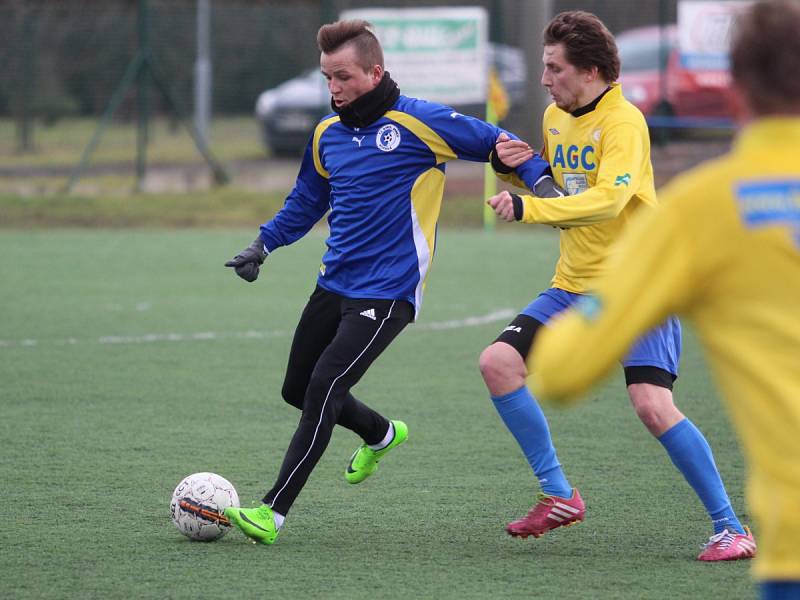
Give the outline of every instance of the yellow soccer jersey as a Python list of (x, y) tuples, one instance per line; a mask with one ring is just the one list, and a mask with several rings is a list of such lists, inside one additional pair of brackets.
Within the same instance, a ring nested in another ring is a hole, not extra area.
[(614, 244), (634, 213), (644, 205), (655, 206), (657, 202), (655, 192), (650, 154), (649, 132), (644, 118), (639, 110), (624, 98), (619, 84), (612, 84), (611, 88), (590, 111), (576, 117), (552, 104), (546, 109), (543, 120), (544, 148), (543, 156), (550, 164), (555, 180), (571, 195), (564, 198), (540, 198), (522, 195), (524, 207), (523, 222), (549, 224), (563, 228), (560, 237), (560, 255), (552, 285), (571, 292), (584, 293), (593, 289), (597, 279), (607, 272), (606, 263)]
[(741, 133), (731, 153), (675, 180), (660, 193), (663, 205), (643, 215), (623, 238), (609, 275), (592, 295), (541, 332), (528, 362), (531, 386), (538, 397), (564, 401), (580, 393), (612, 367), (639, 335), (675, 312), (686, 316), (693, 322), (741, 438), (749, 466), (748, 499), (756, 517), (759, 554), (754, 571), (760, 579), (800, 579), (800, 343), (800, 119), (769, 118), (753, 123)]

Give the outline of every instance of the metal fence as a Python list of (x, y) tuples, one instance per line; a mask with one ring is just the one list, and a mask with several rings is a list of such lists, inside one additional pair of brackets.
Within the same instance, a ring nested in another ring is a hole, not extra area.
[[(130, 1), (0, 1), (0, 59), (5, 68), (0, 72), (0, 116), (38, 119), (51, 123), (65, 116), (102, 114), (137, 50), (141, 4), (147, 5), (148, 37), (155, 64), (181, 102), (190, 107), (197, 45), (197, 2), (172, 0)], [(211, 56), (213, 68), (213, 109), (215, 114), (251, 113), (257, 94), (316, 65), (319, 58), (314, 43), (316, 29), (345, 9), (376, 5), (366, 0), (280, 1), (211, 0)], [(580, 8), (596, 12), (614, 32), (638, 25), (675, 19), (676, 0), (590, 0), (578, 1), (552, 0), (548, 2), (553, 13), (568, 8)], [(523, 46), (524, 38), (540, 34), (523, 21), (525, 0), (450, 1), (446, 0), (394, 0), (384, 4), (401, 7), (436, 5), (482, 5), (490, 12), (490, 38), (514, 46)], [(130, 97), (121, 104), (119, 115), (124, 118), (135, 110), (135, 101)], [(163, 112), (166, 108), (163, 98), (154, 97), (154, 110)]]
[[(615, 34), (640, 26), (676, 23), (679, 0), (391, 0), (383, 3), (372, 0), (0, 0), (0, 114), (0, 126), (10, 134), (0, 141), (0, 175), (33, 173), (52, 178), (54, 172), (67, 178), (81, 160), (80, 153), (91, 145), (85, 124), (79, 142), (55, 168), (39, 156), (36, 166), (25, 172), (25, 158), (46, 146), (38, 141), (79, 117), (94, 129), (107, 119), (118, 124), (137, 124), (140, 131), (136, 173), (144, 173), (147, 119), (169, 117), (176, 125), (178, 112), (189, 122), (195, 109), (195, 82), (198, 69), (199, 9), (204, 3), (210, 10), (209, 47), (212, 124), (237, 116), (252, 120), (253, 138), (258, 137), (258, 125), (253, 115), (258, 94), (317, 66), (319, 57), (314, 38), (320, 25), (334, 20), (343, 10), (374, 7), (481, 6), (489, 13), (489, 40), (521, 49), (527, 61), (527, 96), (544, 95), (539, 84), (541, 53), (541, 29), (549, 17), (563, 10), (583, 9), (597, 14)], [(540, 138), (538, 111), (527, 100), (513, 105), (503, 124), (535, 144)], [(144, 55), (150, 69), (133, 69)], [(217, 181), (225, 180), (219, 168), (214, 171)], [(686, 146), (679, 155), (692, 155)], [(211, 146), (219, 147), (219, 136)]]

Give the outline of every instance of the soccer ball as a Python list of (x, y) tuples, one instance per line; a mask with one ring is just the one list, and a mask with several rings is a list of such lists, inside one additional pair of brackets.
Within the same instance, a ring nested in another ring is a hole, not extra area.
[(180, 532), (193, 540), (204, 541), (214, 541), (225, 535), (231, 526), (228, 520), (223, 513), (226, 508), (239, 506), (238, 495), (233, 485), (226, 479), (214, 473), (204, 472), (190, 475), (183, 479), (174, 490), (170, 505), (170, 513), (173, 522)]

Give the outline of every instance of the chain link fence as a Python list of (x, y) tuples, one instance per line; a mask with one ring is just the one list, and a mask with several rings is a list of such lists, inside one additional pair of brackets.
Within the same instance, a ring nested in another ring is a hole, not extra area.
[[(0, 0), (0, 59), (5, 68), (0, 71), (0, 130), (7, 132), (0, 144), (0, 161), (15, 165), (24, 164), (23, 156), (43, 147), (42, 139), (62, 139), (71, 135), (65, 124), (78, 119), (97, 125), (146, 39), (149, 62), (185, 115), (192, 117), (195, 67), (198, 51), (198, 0)], [(538, 88), (541, 54), (541, 27), (529, 21), (531, 2), (551, 15), (564, 10), (581, 9), (596, 13), (615, 34), (639, 26), (676, 23), (678, 0), (401, 0), (379, 3), (368, 0), (209, 0), (212, 126), (226, 119), (239, 119), (239, 127), (251, 127), (255, 139), (261, 134), (253, 112), (259, 93), (318, 66), (319, 55), (315, 43), (316, 30), (346, 9), (375, 7), (483, 6), (489, 15), (489, 40), (525, 50), (530, 89)], [(133, 124), (142, 107), (142, 97), (135, 92), (145, 79), (134, 77), (113, 114), (113, 122)], [(148, 118), (165, 120), (176, 131), (176, 117), (165, 94), (150, 82), (147, 95)], [(538, 120), (527, 107), (514, 105), (504, 125), (522, 134), (533, 131)], [(79, 150), (61, 163), (78, 163)], [(211, 146), (225, 140), (225, 135), (217, 136)], [(66, 134), (56, 135), (61, 127)]]

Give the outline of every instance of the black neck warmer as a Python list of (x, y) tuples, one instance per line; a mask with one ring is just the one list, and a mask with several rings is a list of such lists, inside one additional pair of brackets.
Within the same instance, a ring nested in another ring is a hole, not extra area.
[(592, 111), (596, 108), (600, 101), (613, 87), (609, 86), (596, 98), (593, 101), (586, 105), (577, 109), (570, 114), (574, 117), (579, 117)]
[(348, 127), (355, 128), (366, 127), (377, 120), (394, 105), (400, 94), (399, 86), (390, 78), (389, 72), (385, 72), (379, 84), (372, 90), (364, 94), (349, 104), (341, 108), (337, 108), (331, 99), (331, 107), (340, 117), (341, 122)]

